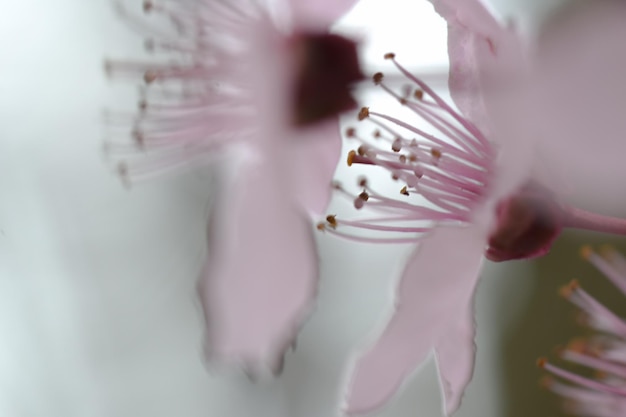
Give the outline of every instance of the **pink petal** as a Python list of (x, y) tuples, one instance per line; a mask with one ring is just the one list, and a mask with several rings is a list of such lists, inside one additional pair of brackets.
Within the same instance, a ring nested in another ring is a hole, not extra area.
[(446, 414), (449, 415), (456, 411), (460, 405), (466, 387), (469, 383), (473, 375), (476, 346), (474, 342), (475, 336), (474, 310), (472, 303), (466, 307), (462, 308), (461, 314), (457, 321), (440, 339), (435, 347), (435, 351), (444, 397)]
[[(413, 371), (425, 360), (429, 352), (443, 340), (441, 347), (447, 352), (446, 341), (457, 326), (459, 318), (459, 306), (466, 306), (470, 304), (480, 270), (486, 238), (483, 226), (473, 225), (466, 228), (438, 228), (419, 247), (407, 265), (398, 289), (396, 309), (381, 336), (357, 359), (347, 397), (346, 409), (349, 415), (358, 415), (370, 412), (384, 405)], [(453, 381), (455, 390), (462, 384), (462, 376), (452, 375), (446, 370), (446, 377)]]
[(320, 24), (324, 26), (329, 26), (345, 14), (353, 7), (357, 0), (289, 0), (291, 4), (292, 9), (295, 19), (300, 22), (305, 24), (309, 23)]
[(496, 200), (507, 196), (528, 180), (533, 162), (533, 154), (535, 137), (521, 134), (525, 130), (511, 127), (520, 122), (519, 116), (525, 107), (517, 98), (526, 85), (524, 81), (527, 74), (526, 49), (515, 31), (511, 28), (505, 28), (492, 16), (479, 0), (431, 0), (437, 11), (448, 21), (448, 50), (450, 62), (449, 87), (452, 97), (459, 108), (484, 134), (498, 146), (500, 153), (497, 165), (499, 169), (496, 174), (491, 197)]
[(283, 353), (293, 340), (298, 329), (310, 309), (316, 292), (317, 272), (317, 253), (311, 224), (294, 204), (285, 180), (288, 176), (273, 159), (261, 154), (249, 157), (234, 177), (224, 185), (212, 210), (209, 228), (209, 256), (199, 289), (207, 321), (208, 351), (209, 359), (237, 363), (253, 374), (269, 370), (276, 372), (280, 370)]
[(292, 188), (296, 199), (306, 211), (316, 215), (324, 214), (332, 193), (332, 181), (341, 153), (341, 140), (338, 117), (333, 120), (319, 123), (312, 127), (299, 130), (297, 137), (291, 138), (289, 154), (286, 158), (290, 164), (289, 172), (293, 181)]
[(610, 209), (625, 203), (626, 153), (626, 83), (623, 78), (626, 73), (626, 49), (623, 44), (626, 37), (626, 3), (622, 1), (592, 1), (572, 6), (547, 24), (545, 33), (539, 38), (533, 69), (530, 94), (527, 104), (527, 113), (518, 115), (520, 125), (524, 127), (528, 136), (536, 135), (540, 139), (539, 155), (543, 163), (552, 167), (570, 186), (570, 198), (580, 200), (590, 208)]
[(513, 77), (523, 66), (523, 47), (515, 31), (500, 25), (479, 0), (431, 0), (437, 11), (448, 23), (448, 50), (450, 62), (449, 86), (452, 97), (460, 110), (486, 134), (490, 135), (490, 111), (499, 108), (491, 104), (485, 94), (494, 94), (512, 83)]

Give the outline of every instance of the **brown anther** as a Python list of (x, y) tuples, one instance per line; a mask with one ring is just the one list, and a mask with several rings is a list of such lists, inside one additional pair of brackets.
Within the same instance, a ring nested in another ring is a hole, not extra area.
[(328, 223), (333, 229), (337, 227), (336, 215), (329, 215), (325, 218)]
[(321, 231), (325, 231), (326, 229), (326, 224), (322, 222), (321, 222), (316, 225), (317, 230)]
[(402, 139), (398, 137), (398, 138), (395, 139), (392, 144), (392, 150), (395, 152), (399, 152), (402, 148)]
[(357, 148), (357, 152), (359, 156), (365, 156), (367, 153), (368, 149), (365, 145), (361, 145)]
[(592, 256), (594, 252), (591, 246), (589, 245), (585, 245), (580, 248), (580, 255), (581, 255), (583, 259), (587, 260)]
[(143, 11), (146, 13), (150, 12), (154, 7), (154, 6), (153, 2), (149, 0), (145, 0), (143, 3)]
[(394, 59), (395, 57), (395, 53), (387, 53), (384, 55), (384, 59)]
[(367, 187), (368, 183), (367, 178), (365, 177), (360, 177), (358, 180), (357, 184), (361, 187)]
[(442, 152), (440, 150), (436, 149), (432, 148), (434, 149), (431, 149), (431, 154), (434, 158), (439, 159), (442, 157)]
[(407, 159), (406, 155), (400, 155), (399, 157), (399, 161), (404, 164), (405, 162), (406, 164)]
[(536, 364), (538, 367), (544, 369), (548, 362), (547, 358), (543, 357), (537, 359)]
[(358, 114), (358, 120), (361, 121), (369, 117), (369, 107), (362, 107)]
[(566, 285), (561, 287), (559, 290), (559, 295), (560, 295), (565, 298), (570, 298), (575, 291), (580, 288), (580, 283), (576, 280), (572, 280), (571, 282)]
[(346, 129), (346, 137), (351, 138), (355, 137), (356, 135), (356, 130), (354, 128), (350, 127)]
[(375, 85), (379, 85), (382, 81), (384, 77), (384, 76), (382, 72), (378, 72), (374, 74), (372, 78), (373, 80)]
[(358, 198), (366, 202), (367, 201), (369, 200), (369, 194), (365, 191), (364, 191), (359, 194)]
[(348, 153), (347, 160), (347, 165), (350, 166), (352, 165), (355, 157), (356, 157), (357, 153), (356, 151), (352, 150)]
[(343, 189), (342, 184), (338, 181), (333, 181), (331, 185), (333, 189), (337, 190), (341, 190)]
[(424, 95), (424, 94), (423, 90), (419, 89), (416, 89), (414, 93), (414, 97), (419, 100), (422, 100)]
[(147, 71), (146, 71), (144, 75), (144, 79), (145, 83), (149, 84), (155, 81), (157, 77), (157, 75), (155, 71), (149, 70)]
[(381, 133), (378, 129), (374, 131), (372, 135), (373, 135), (373, 137), (377, 139), (381, 137)]
[(399, 176), (397, 174), (393, 173), (391, 177), (392, 177), (392, 180), (397, 181), (399, 180)]
[(410, 142), (409, 146), (414, 148), (418, 148), (418, 143), (416, 139), (414, 137)]
[(406, 105), (408, 101), (406, 100), (408, 99), (403, 98), (399, 98), (398, 100), (401, 105)]
[(409, 196), (410, 195), (407, 189), (407, 186), (405, 186), (400, 190), (400, 194), (407, 196)]
[(413, 154), (410, 154), (409, 157), (409, 161), (412, 162), (417, 162), (418, 160), (418, 159), (417, 155)]

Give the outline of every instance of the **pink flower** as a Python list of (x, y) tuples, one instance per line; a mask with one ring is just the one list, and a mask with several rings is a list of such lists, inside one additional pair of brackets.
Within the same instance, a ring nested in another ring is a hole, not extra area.
[[(615, 47), (614, 40), (626, 37), (624, 3), (614, 2), (579, 9), (550, 25), (532, 49), (524, 45), (513, 30), (501, 27), (477, 0), (458, 1), (442, 0), (432, 2), (449, 24), (450, 91), (463, 117), (417, 77), (407, 71), (391, 53), (386, 56), (413, 85), (398, 93), (386, 85), (383, 74), (376, 74), (373, 81), (397, 99), (401, 105), (432, 125), (440, 133), (433, 135), (401, 119), (363, 107), (358, 119), (372, 121), (378, 128), (369, 140), (350, 127), (347, 134), (362, 144), (348, 155), (348, 164), (366, 164), (382, 168), (403, 184), (399, 194), (392, 198), (373, 188), (367, 179), (361, 181), (363, 193), (352, 196), (339, 185), (338, 190), (354, 199), (355, 207), (378, 209), (384, 214), (370, 219), (346, 220), (332, 214), (320, 228), (331, 233), (362, 241), (421, 243), (408, 262), (398, 288), (394, 310), (381, 335), (355, 360), (345, 408), (349, 416), (366, 413), (383, 406), (417, 367), (434, 351), (449, 415), (457, 408), (474, 369), (474, 344), (473, 297), (484, 256), (495, 261), (536, 257), (545, 254), (564, 226), (625, 234), (626, 222), (586, 211), (570, 204), (567, 186), (574, 186), (587, 204), (592, 194), (606, 207), (623, 187), (626, 122), (621, 105), (626, 84), (620, 81), (626, 67), (626, 49)], [(612, 64), (609, 75), (588, 71), (603, 58)], [(610, 78), (612, 89), (603, 79), (600, 90), (591, 86), (580, 90), (592, 76)], [(586, 14), (613, 13), (606, 25), (600, 18), (579, 26)], [(354, 228), (386, 233), (389, 237), (363, 237), (351, 232)], [(603, 137), (590, 135), (596, 127)]]
[(118, 62), (107, 65), (110, 72), (142, 73), (149, 87), (139, 105), (141, 112), (134, 122), (135, 146), (109, 143), (109, 150), (122, 159), (119, 170), (125, 178), (135, 180), (165, 169), (188, 165), (199, 160), (214, 160), (221, 166), (218, 189), (211, 210), (208, 231), (208, 259), (198, 288), (206, 316), (208, 358), (239, 365), (252, 375), (280, 371), (283, 355), (309, 311), (316, 292), (317, 256), (310, 216), (323, 212), (330, 196), (330, 185), (341, 147), (337, 114), (356, 105), (348, 91), (350, 84), (361, 79), (354, 42), (327, 32), (328, 25), (353, 4), (352, 0), (315, 1), (293, 0), (273, 10), (257, 1), (231, 0), (202, 0), (197, 2), (145, 1), (144, 10), (172, 21), (174, 30), (147, 41), (150, 50), (175, 52), (176, 62), (163, 64)]
[[(595, 377), (591, 378), (582, 376), (553, 364), (542, 358), (538, 360), (538, 365), (558, 378), (545, 378), (544, 385), (549, 389), (565, 398), (567, 410), (581, 416), (616, 417), (626, 414), (626, 321), (613, 312), (580, 287), (577, 281), (573, 281), (561, 290), (562, 295), (582, 310), (587, 324), (599, 333), (588, 340), (582, 339), (575, 340), (559, 353), (563, 360), (595, 371)], [(584, 257), (604, 274), (622, 294), (626, 295), (626, 259), (610, 247), (605, 247), (599, 255), (589, 247), (584, 247), (582, 251)]]

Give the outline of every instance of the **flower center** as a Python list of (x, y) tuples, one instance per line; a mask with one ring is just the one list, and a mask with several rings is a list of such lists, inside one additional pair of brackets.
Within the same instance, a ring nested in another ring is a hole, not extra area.
[(264, 121), (280, 123), (278, 131), (305, 126), (333, 117), (357, 106), (350, 94), (351, 84), (362, 79), (355, 42), (337, 35), (295, 29), (290, 33), (284, 33), (276, 24), (261, 2), (252, 1), (250, 8), (240, 8), (237, 2), (158, 2), (146, 0), (143, 5), (144, 12), (170, 22), (172, 26), (150, 30), (149, 24), (120, 6), (120, 13), (132, 26), (154, 36), (145, 42), (146, 50), (171, 59), (154, 62), (108, 62), (105, 69), (112, 75), (144, 80), (137, 112), (106, 115), (111, 132), (106, 142), (106, 153), (117, 165), (118, 174), (128, 183), (150, 178), (165, 171), (183, 169), (219, 157), (223, 150), (238, 143), (262, 142)]
[(356, 108), (357, 105), (351, 94), (350, 85), (363, 79), (358, 60), (357, 48), (355, 42), (340, 36), (326, 33), (299, 33), (292, 36), (294, 51), (296, 58), (296, 75), (293, 88), (293, 120), (295, 125), (300, 126), (311, 124), (337, 115), (342, 112)]
[(488, 259), (496, 262), (517, 259), (532, 258), (546, 254), (562, 230), (561, 215), (562, 210), (553, 193), (536, 183), (529, 183), (523, 189), (511, 196), (499, 202), (496, 207), (496, 224), (488, 239), (488, 248), (485, 255)]

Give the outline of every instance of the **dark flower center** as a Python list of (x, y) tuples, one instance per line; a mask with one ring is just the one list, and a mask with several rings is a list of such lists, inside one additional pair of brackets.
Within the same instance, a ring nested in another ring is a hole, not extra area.
[(485, 256), (490, 260), (498, 262), (508, 260), (532, 258), (544, 255), (548, 252), (553, 242), (562, 230), (562, 210), (554, 195), (548, 190), (535, 183), (530, 183), (517, 193), (499, 202), (496, 208), (497, 225), (489, 237), (487, 250)]
[(295, 125), (302, 126), (318, 122), (337, 115), (342, 112), (356, 108), (356, 103), (351, 94), (351, 85), (364, 78), (359, 65), (356, 42), (337, 35), (322, 33), (298, 33), (294, 38), (298, 66), (293, 91), (293, 121)]

